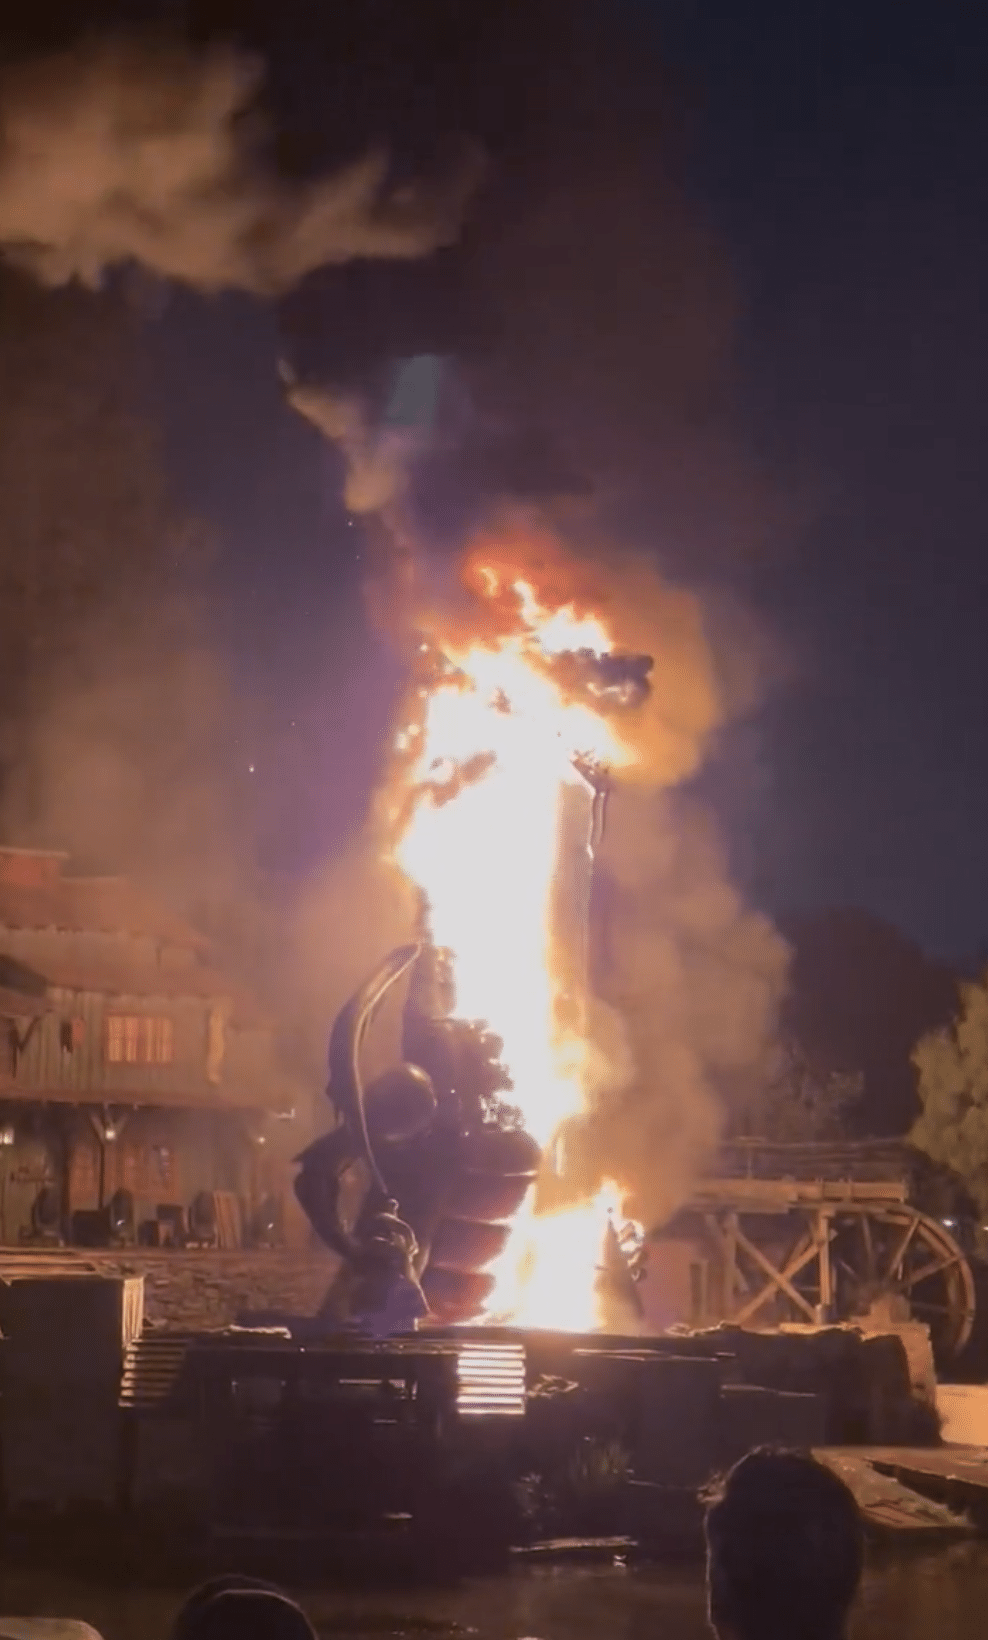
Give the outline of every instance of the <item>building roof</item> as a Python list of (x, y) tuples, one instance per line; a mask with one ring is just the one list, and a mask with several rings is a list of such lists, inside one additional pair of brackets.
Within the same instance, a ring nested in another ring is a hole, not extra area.
[(10, 1020), (22, 1018), (26, 1019), (37, 1018), (52, 1011), (52, 1004), (43, 996), (38, 996), (0, 985), (0, 1019)]
[(56, 929), (69, 932), (122, 933), (146, 937), (201, 952), (209, 949), (209, 940), (127, 880), (120, 877), (85, 877), (55, 876), (47, 883), (28, 884), (6, 880), (0, 871), (0, 929)]
[(48, 989), (96, 993), (117, 998), (139, 998), (143, 1000), (193, 998), (202, 1000), (229, 1001), (232, 1006), (231, 1023), (236, 1026), (269, 1024), (258, 1002), (227, 976), (196, 963), (172, 970), (146, 964), (110, 964), (57, 955), (45, 958), (41, 966)]
[(12, 1078), (0, 1074), (0, 1101), (22, 1104), (46, 1104), (144, 1109), (151, 1108), (220, 1112), (263, 1111), (282, 1118), (293, 1112), (290, 1097), (273, 1091), (267, 1083), (257, 1086), (245, 1084), (230, 1088), (216, 1087), (175, 1090), (165, 1088), (147, 1089), (107, 1088), (37, 1087), (18, 1083)]
[[(235, 1026), (270, 1025), (255, 999), (225, 975), (204, 963), (212, 942), (124, 877), (64, 875), (65, 854), (54, 850), (0, 847), (0, 991), (11, 1003), (0, 1011), (9, 1017), (47, 1012), (45, 998), (52, 990), (75, 991), (142, 1000), (187, 998), (228, 1000), (232, 1006), (231, 1023)], [(189, 953), (186, 961), (176, 967), (147, 960), (127, 960), (128, 951), (96, 957), (70, 949), (75, 942), (53, 940), (34, 966), (3, 952), (4, 930), (94, 934), (128, 934)]]

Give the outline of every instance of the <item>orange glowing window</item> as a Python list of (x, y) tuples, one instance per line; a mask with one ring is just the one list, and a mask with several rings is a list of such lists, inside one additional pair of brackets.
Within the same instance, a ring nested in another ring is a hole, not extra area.
[(105, 1056), (108, 1063), (117, 1064), (164, 1065), (174, 1062), (174, 1033), (171, 1018), (158, 1016), (108, 1015), (106, 1019)]

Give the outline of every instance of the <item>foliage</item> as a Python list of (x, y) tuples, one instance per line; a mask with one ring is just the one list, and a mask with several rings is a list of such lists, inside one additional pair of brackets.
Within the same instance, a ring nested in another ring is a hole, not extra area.
[(923, 1035), (914, 1049), (913, 1061), (917, 1071), (922, 1113), (909, 1136), (913, 1144), (937, 1162), (948, 1165), (963, 1181), (983, 1213), (988, 1212), (988, 969), (979, 982), (962, 985), (960, 1010), (950, 1026)]
[(801, 1044), (815, 1065), (862, 1071), (864, 1085), (860, 1106), (849, 1113), (858, 1136), (903, 1136), (918, 1113), (915, 1070), (910, 1056), (918, 1036), (948, 1023), (959, 1001), (954, 975), (947, 967), (927, 957), (920, 947), (895, 927), (859, 908), (843, 907), (784, 922), (781, 929), (793, 947), (790, 994), (784, 1008), (784, 1029)]
[(799, 1045), (790, 1039), (777, 1048), (758, 1093), (749, 1105), (747, 1120), (753, 1136), (779, 1143), (805, 1143), (838, 1139), (845, 1136), (849, 1113), (862, 1097), (863, 1075), (823, 1068), (814, 1063)]
[(625, 1483), (630, 1477), (630, 1458), (624, 1447), (616, 1440), (597, 1440), (588, 1437), (583, 1439), (567, 1463), (565, 1473), (567, 1488), (574, 1498), (583, 1502), (592, 1501)]
[(584, 1436), (566, 1449), (556, 1464), (549, 1464), (547, 1474), (534, 1473), (523, 1476), (515, 1486), (515, 1499), (520, 1515), (532, 1537), (581, 1534), (590, 1535), (610, 1535), (620, 1528), (624, 1490), (632, 1475), (630, 1453), (619, 1440)]

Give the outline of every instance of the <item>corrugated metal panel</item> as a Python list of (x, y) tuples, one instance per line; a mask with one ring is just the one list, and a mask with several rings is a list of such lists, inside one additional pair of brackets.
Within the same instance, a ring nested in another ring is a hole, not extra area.
[[(523, 1344), (486, 1343), (461, 1346), (458, 1352), (457, 1412), (464, 1417), (523, 1416), (526, 1404), (526, 1359)], [(176, 1388), (190, 1347), (197, 1335), (174, 1332), (146, 1333), (129, 1346), (125, 1357), (120, 1397), (122, 1406), (144, 1409), (162, 1408)]]
[[(29, 1034), (17, 1064), (16, 1077), (5, 1080), (4, 1092), (10, 1096), (94, 1100), (109, 1103), (188, 1104), (211, 1108), (277, 1108), (286, 1102), (277, 1089), (270, 1032), (230, 1032), (219, 1085), (211, 1084), (206, 1075), (207, 1025), (210, 1003), (196, 998), (136, 999), (134, 1003), (90, 991), (50, 989), (46, 1016), (28, 1022)], [(107, 1064), (104, 1048), (105, 1020), (107, 1013), (146, 1013), (168, 1017), (173, 1027), (174, 1057), (170, 1064)], [(71, 1027), (71, 1052), (63, 1046), (62, 1026)]]
[[(174, 1061), (166, 1065), (107, 1064), (104, 1052), (104, 1021), (106, 1012), (127, 1012), (126, 1007), (110, 1003), (99, 993), (56, 991), (51, 996), (58, 1013), (45, 1018), (33, 1032), (18, 1066), (17, 1084), (25, 1089), (60, 1089), (102, 1094), (109, 1101), (128, 1092), (139, 1091), (152, 1101), (156, 1093), (183, 1093), (191, 1087), (200, 1086), (205, 1101), (210, 1093), (205, 1077), (206, 1007), (203, 1003), (178, 1001), (160, 1005), (155, 1011), (171, 1019), (174, 1031)], [(63, 1048), (60, 1029), (63, 1021), (80, 1021), (70, 1053)]]
[(29, 1019), (42, 1016), (52, 1010), (53, 1005), (43, 997), (34, 996), (23, 992), (0, 986), (0, 1018), (9, 1019)]
[(158, 1407), (167, 1401), (176, 1386), (193, 1336), (170, 1332), (158, 1334), (144, 1334), (129, 1346), (125, 1357), (120, 1394), (120, 1406), (146, 1409)]
[(520, 1416), (524, 1414), (526, 1403), (526, 1355), (522, 1343), (489, 1343), (461, 1345), (458, 1353), (457, 1364), (458, 1379), (457, 1410), (461, 1416)]

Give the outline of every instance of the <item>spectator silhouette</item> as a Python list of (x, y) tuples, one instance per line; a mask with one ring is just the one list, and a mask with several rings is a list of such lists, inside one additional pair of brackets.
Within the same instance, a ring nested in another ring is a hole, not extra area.
[(315, 1640), (315, 1632), (301, 1608), (288, 1596), (273, 1586), (246, 1577), (230, 1576), (214, 1579), (195, 1590), (187, 1599), (173, 1623), (171, 1640)]
[(748, 1453), (706, 1497), (707, 1573), (710, 1623), (721, 1640), (842, 1640), (851, 1606), (860, 1581), (863, 1558), (863, 1529), (857, 1502), (848, 1487), (829, 1469), (807, 1453), (761, 1448)]

